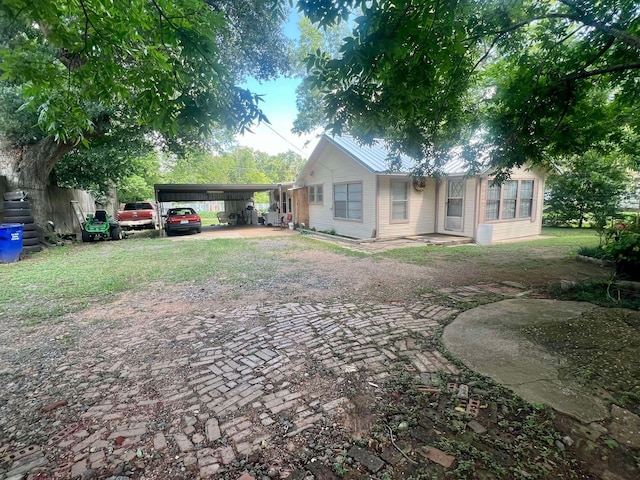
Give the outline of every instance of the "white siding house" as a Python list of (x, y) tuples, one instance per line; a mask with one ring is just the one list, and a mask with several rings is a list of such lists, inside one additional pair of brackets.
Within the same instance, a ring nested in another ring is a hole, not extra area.
[(339, 235), (360, 239), (379, 239), (437, 233), (475, 238), (479, 243), (485, 244), (540, 234), (545, 173), (537, 170), (518, 169), (513, 172), (510, 179), (501, 185), (492, 185), (490, 173), (466, 177), (461, 161), (452, 162), (444, 167), (445, 176), (439, 179), (427, 178), (418, 183), (408, 176), (413, 164), (409, 159), (403, 158), (398, 172), (388, 170), (388, 153), (379, 142), (371, 146), (359, 145), (351, 136), (333, 137), (324, 134), (299, 174), (294, 187), (298, 197), (295, 220), (319, 231), (332, 231)]

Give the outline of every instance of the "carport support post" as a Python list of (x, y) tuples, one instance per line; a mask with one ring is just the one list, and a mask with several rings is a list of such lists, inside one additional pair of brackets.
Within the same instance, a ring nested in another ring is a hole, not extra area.
[(154, 189), (155, 195), (155, 206), (158, 223), (160, 230), (164, 229), (163, 219), (161, 215), (162, 211), (161, 205), (159, 201), (159, 191), (158, 189)]
[(279, 196), (278, 204), (279, 208), (279, 216), (278, 220), (280, 220), (280, 216), (281, 218), (284, 214), (282, 202), (282, 185), (280, 184), (278, 184)]

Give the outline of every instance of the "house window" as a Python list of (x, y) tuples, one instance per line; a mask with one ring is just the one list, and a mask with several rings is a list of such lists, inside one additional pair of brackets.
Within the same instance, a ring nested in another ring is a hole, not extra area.
[(533, 211), (533, 180), (522, 180), (521, 183), (521, 193), (519, 213), (519, 218), (525, 218), (532, 217)]
[(500, 204), (501, 188), (499, 184), (490, 183), (487, 193), (486, 216), (486, 220), (498, 220), (500, 212)]
[(349, 183), (347, 184), (342, 184), (334, 185), (334, 218), (357, 220), (362, 220), (362, 183)]
[(490, 183), (487, 192), (485, 220), (506, 220), (518, 218), (528, 218), (532, 217), (533, 211), (534, 180), (507, 180), (501, 185)]
[(308, 188), (308, 203), (315, 203), (319, 204), (323, 203), (323, 185), (309, 185)]
[(391, 200), (392, 204), (391, 213), (391, 221), (406, 221), (408, 218), (408, 182), (404, 181), (391, 181)]
[(503, 189), (503, 206), (502, 219), (511, 219), (516, 218), (516, 208), (518, 193), (518, 181), (509, 180), (504, 182)]

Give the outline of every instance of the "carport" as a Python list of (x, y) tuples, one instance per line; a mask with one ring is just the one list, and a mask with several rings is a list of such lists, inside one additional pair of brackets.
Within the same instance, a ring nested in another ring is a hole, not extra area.
[(272, 212), (268, 212), (265, 222), (269, 224), (274, 222), (282, 215), (293, 214), (293, 202), (290, 190), (293, 186), (293, 182), (276, 184), (154, 184), (156, 202), (162, 211), (162, 204), (169, 202), (193, 202), (224, 201), (226, 213), (236, 213), (247, 206), (257, 192), (269, 192), (269, 204), (274, 207)]

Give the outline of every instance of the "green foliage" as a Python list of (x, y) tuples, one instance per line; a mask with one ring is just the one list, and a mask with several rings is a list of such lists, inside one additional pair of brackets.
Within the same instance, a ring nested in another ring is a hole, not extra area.
[(567, 159), (560, 167), (563, 171), (550, 177), (548, 183), (551, 190), (549, 197), (545, 202), (545, 210), (548, 222), (556, 225), (571, 224), (576, 224), (581, 228), (587, 219), (592, 219), (592, 225), (601, 230), (608, 224), (610, 218), (614, 217), (618, 211), (619, 205), (631, 182), (631, 178), (627, 173), (625, 166), (624, 158), (614, 153), (604, 156), (594, 151), (590, 151), (583, 155), (576, 155)]
[(622, 231), (616, 241), (610, 242), (604, 248), (605, 253), (615, 262), (616, 272), (623, 277), (633, 280), (640, 280), (640, 234), (636, 233)]
[[(340, 47), (343, 40), (350, 35), (349, 27), (344, 23), (318, 28), (314, 26), (308, 18), (304, 17), (298, 22), (300, 37), (294, 53), (294, 57), (299, 75), (304, 76), (306, 69), (306, 63), (310, 56), (322, 51), (331, 58), (340, 58)], [(322, 108), (324, 95), (309, 78), (304, 78), (300, 85), (296, 89), (296, 104), (298, 112), (293, 125), (293, 132), (298, 133), (310, 132), (323, 124), (324, 117)]]
[(421, 166), (421, 172), (436, 168), (446, 159), (453, 145), (482, 141), (466, 153), (472, 160), (482, 149), (499, 168), (508, 169), (530, 161), (547, 167), (550, 158), (570, 154), (580, 154), (598, 147), (604, 139), (633, 151), (637, 142), (639, 97), (637, 93), (637, 54), (640, 44), (637, 32), (637, 3), (627, 0), (612, 3), (595, 0), (551, 2), (524, 0), (509, 2), (463, 0), (458, 2), (421, 1), (367, 2), (363, 0), (298, 1), (299, 8), (321, 26), (348, 20), (353, 24), (352, 35), (344, 40), (339, 59), (320, 50), (308, 59), (309, 80), (323, 95), (324, 123), (335, 133), (348, 132), (367, 142), (374, 137), (387, 138), (390, 147), (418, 159), (429, 158), (429, 164)]
[(287, 70), (287, 45), (279, 25), (285, 13), (273, 9), (274, 3), (269, 1), (254, 1), (249, 9), (244, 2), (228, 0), (212, 8), (202, 0), (157, 1), (152, 4), (142, 0), (129, 1), (126, 7), (98, 0), (71, 1), (16, 0), (2, 5), (0, 15), (2, 23), (20, 27), (5, 31), (0, 46), (0, 66), (4, 80), (19, 86), (24, 97), (23, 109), (38, 114), (37, 123), (44, 132), (63, 142), (87, 139), (96, 131), (95, 104), (111, 117), (110, 121), (127, 119), (169, 135), (192, 130), (208, 135), (215, 124), (243, 128), (254, 121), (265, 119), (258, 107), (259, 97), (234, 85), (242, 74), (253, 73), (262, 78), (269, 78)]

